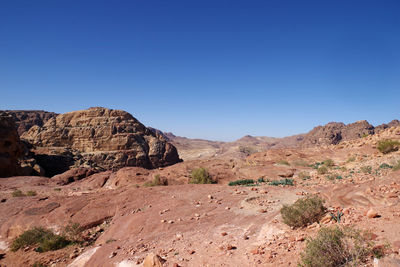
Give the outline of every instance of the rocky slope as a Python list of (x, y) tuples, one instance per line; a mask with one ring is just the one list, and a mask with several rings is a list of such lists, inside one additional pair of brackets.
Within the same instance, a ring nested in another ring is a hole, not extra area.
[[(52, 174), (60, 173), (68, 169), (72, 166), (88, 165), (102, 169), (117, 169), (129, 166), (138, 166), (148, 168), (154, 168), (171, 165), (180, 161), (176, 148), (165, 140), (159, 138), (130, 114), (124, 111), (104, 108), (91, 108), (89, 109), (61, 114), (48, 120), (42, 127), (35, 125), (20, 137), (33, 145), (36, 158), (43, 167), (48, 170), (60, 165), (59, 170)], [(45, 164), (52, 161), (52, 164)]]
[[(0, 180), (0, 255), (0, 264), (8, 266), (31, 266), (36, 262), (48, 265), (63, 266), (120, 266), (146, 266), (145, 257), (152, 253), (160, 256), (164, 266), (296, 266), (307, 243), (306, 238), (315, 236), (320, 227), (339, 226), (351, 226), (371, 233), (370, 237), (377, 246), (390, 245), (383, 258), (375, 259), (371, 254), (361, 266), (390, 267), (399, 266), (400, 232), (399, 218), (400, 214), (400, 172), (395, 166), (400, 165), (400, 150), (382, 155), (375, 146), (382, 139), (400, 140), (400, 127), (394, 127), (369, 136), (324, 147), (271, 149), (266, 152), (255, 153), (244, 159), (209, 159), (188, 161), (163, 168), (149, 170), (138, 167), (123, 168), (115, 172), (111, 171), (93, 174), (85, 178), (78, 178), (69, 183), (63, 183), (65, 176), (52, 179), (33, 177), (8, 178)], [(39, 226), (61, 232), (69, 221), (82, 225), (80, 237), (84, 240), (82, 244), (74, 244), (63, 249), (42, 253), (35, 252), (33, 246), (14, 252), (7, 250), (13, 239), (25, 230)], [(321, 221), (302, 228), (293, 229), (284, 223), (279, 211), (283, 204), (292, 204), (296, 199), (317, 194), (326, 201), (327, 212)], [(191, 170), (198, 167), (206, 167), (219, 184), (199, 185), (187, 184)], [(257, 179), (261, 177), (265, 180), (251, 186), (228, 186), (227, 182), (239, 179)], [(145, 187), (145, 183), (152, 180), (157, 175), (168, 179), (168, 186)], [(327, 169), (327, 173), (321, 174), (313, 167), (329, 158), (334, 162)], [(13, 197), (12, 193), (16, 190), (37, 192), (36, 196)], [(267, 181), (282, 179), (293, 179), (293, 185), (273, 185)], [(335, 221), (330, 214), (343, 213), (340, 222)], [(376, 212), (376, 216), (369, 216), (371, 210)]]
[(14, 119), (17, 129), (19, 135), (21, 135), (35, 125), (39, 126), (43, 126), (50, 118), (53, 118), (57, 116), (57, 114), (53, 112), (49, 112), (41, 110), (5, 110), (5, 112), (11, 115)]

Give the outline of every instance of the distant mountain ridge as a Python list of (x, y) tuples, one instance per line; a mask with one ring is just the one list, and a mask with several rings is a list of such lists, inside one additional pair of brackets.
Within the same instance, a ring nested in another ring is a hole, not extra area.
[[(170, 132), (166, 132), (150, 127), (146, 127), (151, 131), (159, 138), (174, 145), (178, 150), (181, 157), (186, 160), (219, 156), (228, 157), (244, 157), (254, 152), (265, 151), (274, 148), (285, 148), (308, 147), (337, 144), (341, 142), (355, 139), (374, 134), (384, 129), (400, 125), (400, 121), (396, 120), (376, 126), (372, 125), (365, 120), (361, 120), (353, 123), (345, 124), (341, 122), (331, 122), (321, 126), (317, 126), (307, 133), (280, 138), (263, 136), (255, 136), (247, 135), (239, 139), (232, 142), (213, 141), (201, 139), (195, 139), (178, 136)], [(57, 117), (58, 113), (38, 110), (6, 110), (5, 112), (9, 114), (13, 117), (18, 128), (19, 135), (21, 135), (35, 125), (42, 127), (49, 119)]]

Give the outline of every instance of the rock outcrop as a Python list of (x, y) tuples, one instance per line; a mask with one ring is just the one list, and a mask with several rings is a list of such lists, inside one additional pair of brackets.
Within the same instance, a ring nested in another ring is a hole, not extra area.
[(400, 126), (400, 121), (396, 119), (397, 120), (393, 120), (387, 124), (385, 124), (385, 123), (375, 127), (375, 131), (380, 131), (388, 128)]
[(45, 175), (44, 171), (34, 158), (32, 158), (27, 146), (30, 144), (25, 144), (21, 141), (17, 131), (15, 122), (13, 117), (9, 114), (4, 112), (0, 112), (0, 177), (5, 177), (27, 175)]
[(19, 135), (21, 135), (35, 125), (39, 126), (43, 126), (50, 118), (53, 118), (57, 116), (57, 114), (53, 112), (49, 112), (40, 110), (6, 110), (5, 112), (11, 115), (14, 119), (17, 129)]
[[(41, 157), (40, 162), (47, 161), (59, 155), (67, 156), (72, 161), (54, 174), (65, 172), (68, 167), (74, 166), (89, 165), (87, 167), (95, 167), (105, 170), (113, 170), (128, 166), (137, 166), (149, 169), (171, 165), (181, 161), (179, 158), (176, 148), (165, 140), (159, 138), (130, 114), (124, 111), (97, 107), (84, 110), (61, 114), (54, 118), (50, 118), (42, 127), (35, 125), (29, 131), (24, 133), (21, 138), (32, 144), (37, 157)], [(49, 151), (63, 151), (66, 153), (49, 153)], [(63, 159), (59, 162), (65, 162)]]
[(20, 170), (19, 159), (23, 154), (23, 145), (16, 130), (16, 126), (12, 117), (12, 116), (2, 112), (0, 114), (0, 177), (7, 177), (11, 176), (18, 175)]
[(337, 144), (342, 141), (346, 141), (355, 139), (360, 138), (364, 136), (374, 134), (374, 127), (366, 121), (362, 120), (347, 125), (343, 123), (333, 122), (327, 124), (323, 126), (318, 126), (305, 135), (302, 141), (302, 146), (326, 145)]

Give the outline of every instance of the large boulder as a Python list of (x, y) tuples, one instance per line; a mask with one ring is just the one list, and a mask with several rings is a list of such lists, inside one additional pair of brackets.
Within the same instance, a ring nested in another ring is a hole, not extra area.
[[(31, 127), (29, 131), (24, 133), (21, 138), (32, 144), (35, 150), (41, 152), (37, 154), (44, 158), (46, 154), (42, 152), (46, 150), (64, 149), (72, 152), (75, 155), (68, 157), (74, 160), (74, 167), (84, 164), (106, 170), (114, 170), (128, 166), (137, 166), (147, 168), (156, 168), (171, 165), (181, 161), (179, 158), (176, 148), (165, 140), (160, 138), (136, 119), (132, 115), (124, 111), (97, 107), (84, 110), (61, 114), (54, 118), (50, 118), (42, 127), (38, 126)], [(64, 169), (58, 173), (65, 172), (65, 167)]]
[(12, 117), (6, 113), (0, 112), (0, 177), (7, 177), (11, 176), (18, 175), (20, 171), (19, 158), (21, 158), (23, 154), (23, 145), (16, 130), (16, 126)]

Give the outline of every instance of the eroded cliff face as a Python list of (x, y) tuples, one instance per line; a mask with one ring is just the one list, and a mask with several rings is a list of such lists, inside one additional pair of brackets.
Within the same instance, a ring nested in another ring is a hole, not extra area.
[(0, 112), (0, 177), (7, 177), (11, 176), (18, 175), (19, 171), (19, 166), (18, 159), (22, 156), (23, 152), (23, 146), (17, 132), (15, 123), (12, 117), (6, 113)]
[(103, 169), (117, 169), (128, 166), (138, 166), (148, 168), (154, 168), (166, 166), (174, 164), (180, 161), (176, 148), (164, 140), (159, 138), (152, 132), (130, 114), (124, 111), (97, 107), (84, 110), (61, 114), (54, 118), (49, 119), (42, 127), (36, 126), (31, 127), (29, 131), (24, 133), (21, 138), (32, 144), (37, 157), (43, 157), (39, 162), (50, 160), (52, 156), (62, 155), (66, 156), (71, 153), (70, 158), (73, 158), (71, 165), (80, 165), (84, 164)]
[(4, 112), (12, 116), (14, 120), (18, 133), (21, 136), (24, 132), (28, 131), (31, 127), (35, 125), (42, 126), (51, 118), (55, 117), (58, 115), (57, 113), (40, 110), (5, 110)]

